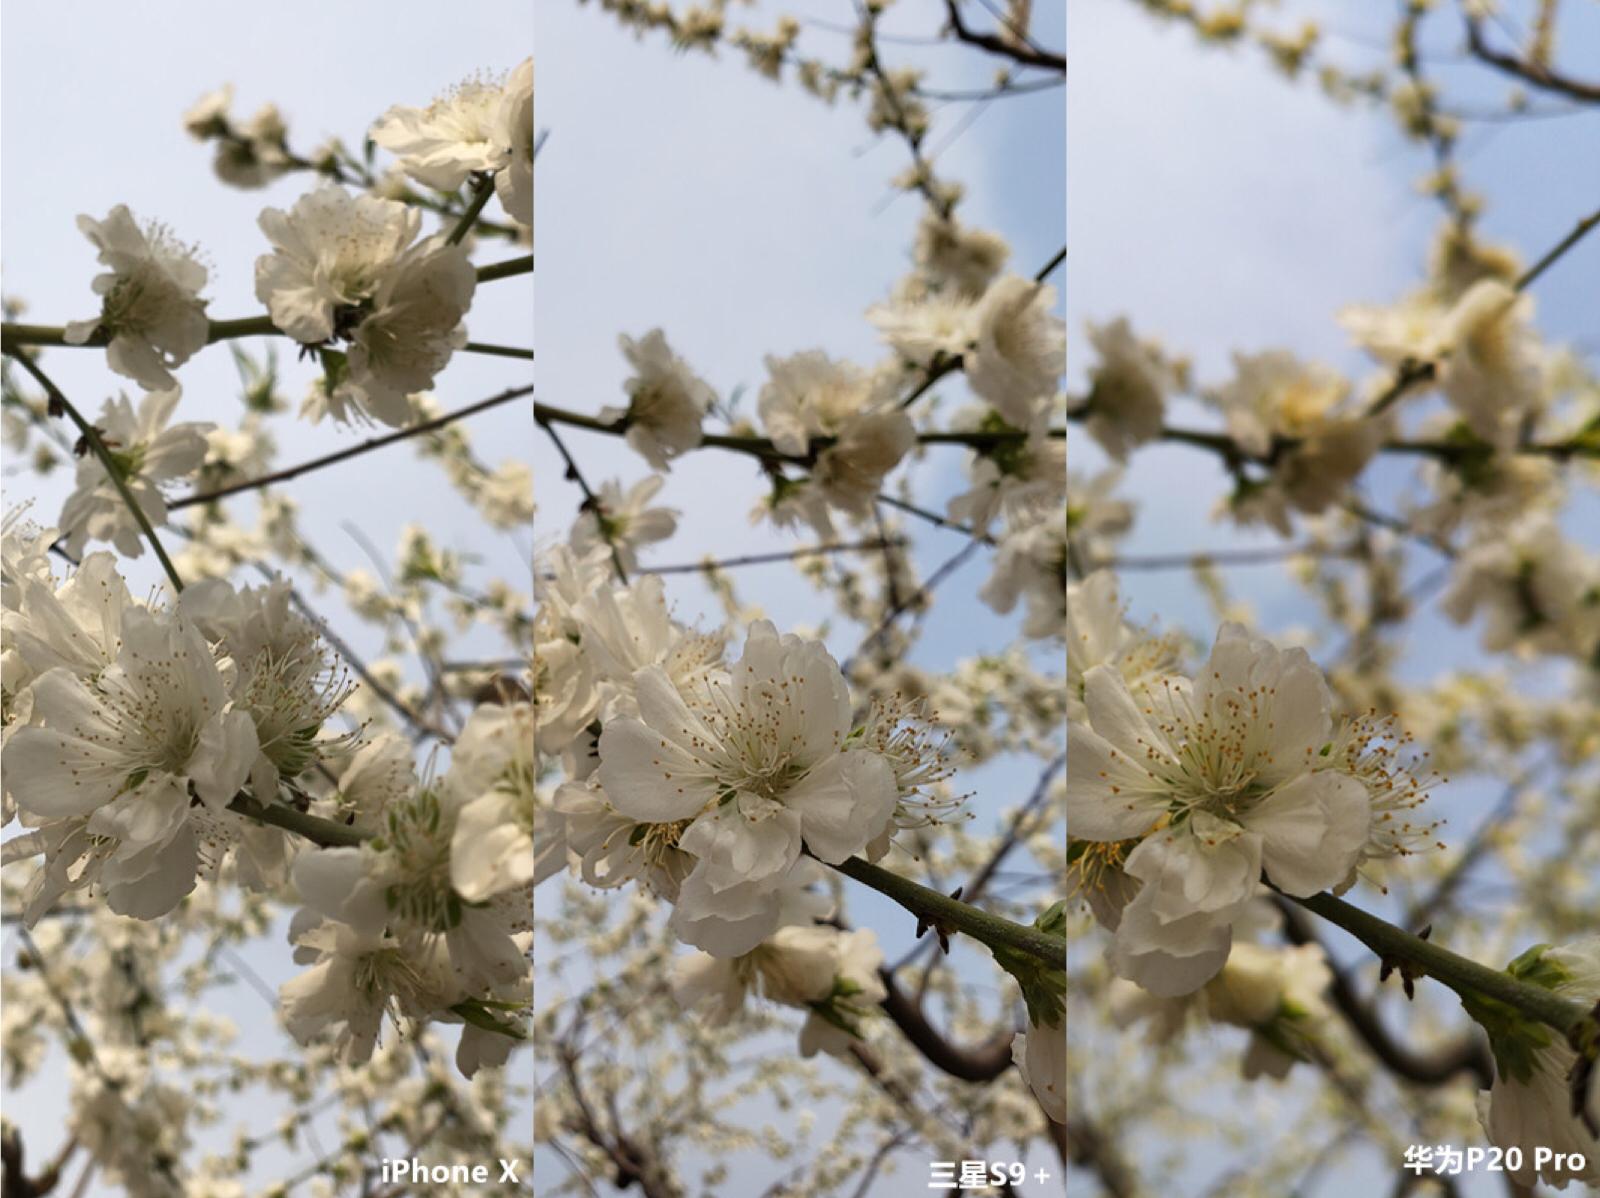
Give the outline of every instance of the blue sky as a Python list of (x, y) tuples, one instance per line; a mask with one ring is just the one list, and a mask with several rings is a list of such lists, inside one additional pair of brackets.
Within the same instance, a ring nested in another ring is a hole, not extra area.
[[(620, 400), (628, 368), (615, 339), (662, 326), (671, 345), (725, 398), (742, 386), (741, 413), (751, 415), (764, 376), (763, 357), (813, 349), (871, 364), (885, 352), (863, 314), (905, 272), (920, 208), (914, 197), (891, 198), (888, 181), (907, 164), (903, 143), (868, 133), (859, 107), (843, 97), (833, 107), (754, 75), (735, 53), (675, 55), (659, 36), (636, 41), (594, 6), (549, 4), (538, 13), (539, 60), (537, 123), (551, 132), (539, 162), (538, 386), (541, 400), (589, 413)], [(940, 168), (969, 187), (962, 219), (1005, 235), (1014, 249), (1010, 268), (1030, 275), (1064, 244), (1064, 115), (1060, 90), (997, 102), (938, 156)], [(747, 518), (763, 487), (752, 465), (737, 457), (705, 451), (682, 459), (658, 499), (682, 512), (681, 533), (645, 561), (678, 562), (814, 543), (811, 533), (780, 534)], [(934, 667), (1012, 643), (1018, 621), (998, 618), (975, 598), (990, 569), (985, 551), (946, 583), (916, 660)], [(810, 587), (782, 565), (738, 570), (739, 591), (784, 629), (815, 626), (829, 614)], [(563, 540), (581, 496), (548, 443), (534, 441), (541, 545)], [(958, 779), (981, 826), (993, 825), (1001, 808), (1027, 797), (1039, 765), (1003, 761)], [(992, 79), (994, 62), (959, 50), (892, 44), (884, 51), (891, 61), (929, 64), (937, 87), (981, 87)], [(637, 479), (649, 468), (615, 438), (563, 431), (591, 486), (610, 477)], [(912, 921), (899, 907), (851, 885), (849, 916), (877, 931), (891, 960), (911, 942)], [(962, 484), (960, 455), (937, 450), (916, 467), (924, 503), (937, 509)], [(778, 10), (849, 24), (849, 4), (817, 0), (804, 4), (732, 9), (735, 21), (765, 28)], [(694, 577), (672, 577), (667, 591), (680, 619), (711, 624), (718, 612)], [(963, 545), (961, 536), (913, 525), (923, 577)], [(889, 32), (931, 34), (940, 24), (937, 6), (917, 4), (893, 9)], [(810, 25), (801, 47), (835, 61), (848, 57), (849, 37)], [(769, 1163), (744, 1158), (729, 1191), (758, 1193), (780, 1171)], [(1041, 4), (1036, 33), (1045, 44), (1062, 45), (1061, 13)], [(856, 647), (863, 630), (836, 622), (827, 641), (841, 660)], [(929, 146), (941, 146), (966, 109), (941, 110)], [(924, 1185), (924, 1166), (912, 1152), (894, 1185)], [(940, 388), (948, 411), (967, 400), (962, 388)]]

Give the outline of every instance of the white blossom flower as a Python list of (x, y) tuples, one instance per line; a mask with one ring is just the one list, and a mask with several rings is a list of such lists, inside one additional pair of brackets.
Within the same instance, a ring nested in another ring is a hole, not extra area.
[(915, 431), (908, 416), (897, 408), (884, 408), (862, 414), (847, 424), (834, 442), (819, 455), (811, 477), (811, 485), (818, 489), (830, 505), (857, 519), (869, 519), (883, 481), (916, 443)]
[(1422, 293), (1390, 306), (1352, 305), (1341, 310), (1338, 316), (1339, 323), (1355, 343), (1383, 364), (1396, 367), (1407, 361), (1422, 362), (1433, 360), (1438, 354), (1447, 311), (1440, 306), (1436, 297)]
[(255, 296), (267, 306), (275, 326), (302, 344), (323, 343), (336, 335), (341, 310), (357, 308), (371, 300), (385, 274), (416, 237), (420, 227), (420, 213), (403, 204), (362, 195), (354, 196), (338, 185), (325, 184), (301, 197), (288, 212), (267, 207), (257, 222), (275, 249), (257, 259), (255, 270)]
[(327, 748), (317, 740), (324, 723), (341, 707), (353, 688), (346, 670), (337, 662), (313, 625), (290, 606), (290, 585), (282, 579), (264, 587), (235, 588), (224, 580), (210, 579), (191, 583), (179, 597), (179, 608), (232, 663), (230, 691), (233, 709), (245, 712), (255, 725), (259, 754), (252, 767), (251, 780), (257, 800), (267, 801), (276, 794), (280, 779), (293, 780), (310, 768)]
[(200, 472), (200, 481), (209, 489), (254, 479), (266, 473), (277, 451), (275, 438), (258, 413), (251, 412), (246, 415), (238, 429), (214, 428), (207, 434), (207, 453)]
[[(396, 427), (412, 417), (409, 394), (425, 390), (467, 336), (461, 321), (471, 303), (477, 280), (466, 250), (437, 237), (412, 244), (420, 227), (420, 214), (403, 204), (366, 195), (352, 196), (343, 188), (329, 183), (303, 196), (288, 212), (266, 208), (258, 221), (275, 248), (256, 262), (256, 293), (279, 329), (303, 344), (321, 345), (337, 337), (350, 341), (347, 382), (358, 405), (371, 417)], [(339, 417), (346, 407), (336, 388), (326, 396), (327, 409)]]
[(1300, 436), (1320, 428), (1331, 414), (1340, 407), (1349, 392), (1349, 382), (1333, 370), (1316, 363), (1304, 363), (1287, 351), (1270, 351), (1258, 354), (1233, 354), (1235, 377), (1211, 397), (1226, 419), (1229, 434), (1245, 453), (1264, 458), (1272, 449), (1275, 436)]
[(535, 512), (532, 469), (527, 463), (509, 459), (500, 464), (492, 473), (482, 477), (474, 498), (477, 506), (491, 526), (498, 529), (510, 529), (531, 523)]
[(1012, 1042), (1012, 1058), (1046, 1114), (1057, 1123), (1066, 1123), (1066, 1061), (1065, 1014), (1054, 1027), (1042, 1027), (1030, 1023), (1028, 1033), (1016, 1035)]
[(245, 189), (261, 188), (289, 171), (293, 165), (287, 146), (287, 129), (281, 114), (274, 104), (266, 103), (242, 125), (218, 137), (213, 167), (217, 175), (223, 182)]
[(717, 398), (711, 388), (693, 372), (686, 362), (669, 348), (661, 329), (654, 329), (637, 341), (623, 334), (618, 341), (635, 374), (623, 384), (630, 401), (626, 408), (604, 407), (598, 416), (603, 422), (627, 421), (626, 442), (657, 471), (670, 470), (669, 461), (701, 444), (703, 418)]
[(1463, 625), (1481, 612), (1484, 617), (1482, 644), (1493, 653), (1519, 648), (1588, 658), (1600, 644), (1600, 607), (1589, 598), (1600, 584), (1600, 562), (1564, 536), (1551, 513), (1534, 511), (1506, 526), (1485, 528), (1457, 558), (1441, 607), (1452, 620)]
[[(641, 717), (612, 719), (601, 732), (599, 778), (612, 805), (625, 816), (655, 824), (683, 824), (676, 847), (697, 859), (677, 898), (678, 914), (688, 921), (707, 915), (776, 918), (775, 890), (804, 848), (823, 861), (835, 863), (861, 851), (891, 819), (898, 796), (893, 768), (880, 755), (847, 744), (851, 724), (849, 696), (837, 664), (820, 643), (779, 635), (769, 622), (751, 624), (743, 656), (726, 675), (713, 676), (691, 692), (681, 693), (659, 666), (641, 670), (634, 682)], [(699, 944), (716, 955), (738, 955), (771, 933), (769, 927), (742, 946)]]
[(1054, 395), (1065, 370), (1065, 332), (1063, 322), (1051, 311), (1057, 295), (1053, 287), (1017, 276), (1005, 276), (993, 282), (974, 310), (974, 346), (963, 357), (963, 367), (972, 390), (991, 404), (1014, 427), (1026, 429), (1034, 423), (1037, 406)]
[(852, 1042), (861, 1038), (861, 1022), (875, 1011), (887, 996), (887, 990), (879, 973), (885, 957), (871, 929), (858, 929), (838, 936), (835, 942), (836, 952), (832, 987), (825, 999), (808, 1002), (809, 1013), (800, 1033), (799, 1047), (802, 1056), (808, 1058), (819, 1052), (842, 1056), (848, 1055)]
[(178, 386), (172, 372), (207, 343), (209, 328), (205, 302), (198, 297), (209, 273), (196, 259), (193, 248), (180, 244), (164, 226), (151, 223), (140, 229), (125, 205), (117, 205), (102, 223), (81, 215), (77, 225), (99, 249), (99, 261), (111, 269), (95, 278), (92, 289), (103, 298), (99, 316), (66, 324), (63, 337), (68, 344), (83, 345), (100, 329), (108, 336), (107, 363), (111, 369), (156, 392)]
[(424, 109), (396, 105), (374, 124), (370, 134), (376, 143), (401, 156), (401, 167), (414, 179), (439, 191), (454, 192), (475, 172), (496, 173), (497, 193), (507, 213), (524, 225), (532, 225), (532, 183), (531, 179), (533, 65), (530, 57), (501, 82), (469, 78)]
[[(1123, 1028), (1144, 1020), (1149, 1026), (1152, 1043), (1169, 1043), (1197, 1018), (1244, 1028), (1251, 1033), (1240, 1061), (1240, 1075), (1248, 1080), (1266, 1076), (1282, 1080), (1297, 1061), (1312, 1059), (1316, 1037), (1331, 1014), (1324, 997), (1333, 977), (1323, 949), (1317, 944), (1290, 946), (1264, 944), (1236, 937), (1222, 970), (1196, 992), (1169, 997), (1158, 996), (1125, 979), (1114, 978), (1110, 992), (1113, 1020)], [(1281, 934), (1281, 918), (1275, 909), (1259, 898), (1241, 916), (1235, 932), (1258, 936), (1269, 930)]]
[(403, 942), (381, 930), (362, 930), (337, 922), (320, 922), (296, 935), (295, 944), (312, 958), (313, 968), (279, 986), (279, 1002), (284, 1025), (297, 1042), (307, 1045), (326, 1030), (336, 1029), (335, 1048), (346, 1065), (370, 1060), (387, 1010), (409, 1018), (421, 1018), (461, 1000), (463, 992), (450, 973), (448, 961), (438, 944), (421, 939)]
[[(1539, 1180), (1561, 1191), (1572, 1181), (1600, 1186), (1600, 1135), (1578, 1116), (1570, 1074), (1576, 1060), (1576, 1053), (1562, 1035), (1540, 1028), (1548, 1042), (1542, 1047), (1525, 1049), (1526, 1060), (1511, 1058), (1497, 1047), (1495, 1077), (1490, 1089), (1477, 1095), (1478, 1117), (1491, 1143), (1507, 1152), (1507, 1175), (1529, 1189)], [(1538, 952), (1538, 983), (1587, 1008), (1600, 1001), (1600, 937), (1589, 937)], [(1509, 1158), (1512, 1148), (1520, 1150), (1520, 1166), (1512, 1169)], [(1566, 1159), (1564, 1167), (1556, 1168), (1555, 1153)], [(1588, 1101), (1593, 1114), (1593, 1084)]]
[[(86, 835), (105, 839), (97, 848), (98, 878), (114, 911), (146, 919), (166, 913), (193, 888), (198, 860), (197, 822), (191, 818), (190, 791), (213, 813), (226, 808), (247, 777), (259, 750), (251, 717), (230, 707), (224, 678), (200, 630), (182, 616), (131, 608), (122, 615), (122, 642), (115, 662), (93, 678), (84, 679), (59, 666), (33, 681), (33, 723), (14, 732), (5, 748), (8, 785), (21, 810), (38, 820), (81, 820)], [(91, 847), (74, 840), (79, 853)]]
[(570, 538), (571, 548), (581, 557), (599, 548), (614, 551), (623, 570), (630, 576), (638, 569), (638, 548), (669, 538), (677, 528), (677, 513), (675, 509), (647, 506), (666, 482), (660, 475), (649, 475), (624, 491), (618, 480), (608, 480), (597, 487), (595, 506), (582, 511), (574, 523)]
[(583, 614), (576, 619), (577, 638), (584, 661), (592, 669), (599, 688), (601, 719), (606, 720), (618, 715), (638, 715), (638, 708), (634, 693), (634, 679), (640, 669), (659, 665), (680, 691), (697, 688), (710, 672), (724, 669), (726, 642), (722, 632), (701, 635), (672, 620), (661, 577), (645, 576), (626, 587), (601, 586), (592, 595)]
[(1483, 279), (1468, 289), (1448, 316), (1445, 334), (1447, 348), (1440, 384), (1447, 400), (1457, 409), (1478, 437), (1502, 450), (1511, 448), (1522, 420), (1541, 405), (1543, 366), (1538, 340), (1530, 325), (1534, 301), (1495, 279)]
[(371, 127), (371, 138), (378, 144), (400, 156), (402, 169), (424, 185), (444, 192), (456, 191), (473, 172), (494, 172), (509, 160), (510, 149), (504, 138), (496, 136), (505, 90), (496, 82), (471, 78), (447, 92), (424, 109), (400, 105), (393, 106)]
[(0, 607), (8, 611), (17, 610), (21, 602), (21, 587), (30, 580), (48, 583), (53, 580), (49, 550), (58, 535), (58, 529), (39, 527), (28, 518), (29, 504), (23, 504), (7, 509), (0, 524)]
[(798, 456), (810, 454), (813, 439), (829, 438), (834, 443), (818, 452), (810, 481), (803, 487), (802, 512), (825, 537), (833, 535), (824, 502), (859, 518), (867, 517), (883, 481), (915, 443), (914, 427), (895, 401), (894, 376), (883, 372), (869, 373), (848, 362), (835, 362), (820, 351), (809, 351), (781, 359), (770, 356), (766, 359), (769, 377), (758, 398), (758, 410), (765, 430), (780, 453)]
[(759, 946), (738, 957), (717, 957), (698, 952), (674, 961), (672, 987), (674, 998), (684, 1007), (706, 1006), (707, 1019), (718, 1024), (726, 1023), (739, 1013), (749, 992), (754, 991), (773, 1002), (797, 1007), (826, 999), (834, 986), (839, 930), (826, 926), (790, 926), (781, 928)]
[(1213, 1019), (1249, 1029), (1253, 1032), (1240, 1069), (1246, 1080), (1265, 1075), (1282, 1079), (1297, 1060), (1305, 1059), (1315, 1028), (1331, 1014), (1323, 998), (1333, 978), (1322, 947), (1316, 944), (1270, 948), (1247, 941), (1235, 942), (1223, 970), (1203, 990), (1208, 1013)]
[(615, 810), (599, 785), (598, 775), (591, 773), (584, 780), (562, 783), (554, 797), (554, 808), (563, 820), (567, 847), (576, 858), (580, 875), (588, 885), (612, 889), (634, 880), (641, 880), (652, 892), (670, 900), (677, 898), (682, 882), (694, 868), (694, 859), (677, 847), (685, 825), (682, 821), (637, 821)]
[(1100, 360), (1090, 373), (1087, 431), (1115, 460), (1124, 461), (1132, 449), (1156, 439), (1162, 431), (1167, 397), (1178, 385), (1174, 372), (1155, 347), (1137, 340), (1124, 317), (1106, 325), (1088, 325), (1088, 337)]
[(534, 730), (532, 705), (528, 703), (478, 705), (467, 721), (453, 746), (451, 765), (441, 784), (460, 806), (449, 858), (453, 888), (468, 902), (480, 902), (496, 894), (542, 881), (566, 865), (565, 843), (554, 827), (542, 829), (535, 801)]
[(182, 122), (186, 131), (197, 140), (208, 140), (226, 133), (228, 129), (228, 118), (232, 104), (234, 89), (231, 83), (206, 93), (183, 115)]
[(501, 106), (496, 121), (496, 136), (510, 149), (509, 158), (495, 175), (497, 199), (508, 216), (531, 231), (534, 219), (533, 163), (535, 143), (534, 126), (534, 68), (531, 56), (512, 71), (505, 84)]
[(938, 292), (952, 292), (974, 302), (983, 294), (1008, 259), (1009, 249), (1004, 239), (985, 230), (968, 228), (952, 217), (941, 217), (930, 208), (925, 212), (919, 225), (913, 255), (922, 289)]
[[(168, 425), (182, 392), (175, 386), (171, 390), (146, 393), (136, 412), (125, 395), (105, 402), (95, 424), (127, 488), (154, 527), (166, 522), (167, 510), (160, 484), (188, 477), (201, 467), (208, 449), (207, 436), (216, 426), (202, 421)], [(96, 454), (89, 452), (78, 461), (75, 491), (64, 502), (60, 522), (68, 552), (80, 556), (88, 539), (111, 542), (123, 556), (140, 557), (145, 543), (139, 525)]]
[[(997, 517), (1017, 518), (1051, 509), (1058, 513), (1067, 501), (1066, 438), (1050, 436), (1045, 412), (1028, 430), (1013, 429), (993, 409), (983, 409), (977, 420), (967, 422), (973, 432), (1000, 434), (1013, 438), (976, 450), (966, 463), (970, 489), (951, 498), (946, 509), (951, 519), (987, 532)], [(957, 429), (963, 423), (958, 416)]]
[(382, 814), (390, 805), (407, 797), (417, 786), (417, 774), (410, 744), (403, 738), (392, 735), (380, 735), (362, 744), (352, 755), (338, 778), (336, 786), (318, 814), (346, 823), (362, 832), (375, 833), (382, 820)]
[(536, 746), (542, 754), (559, 755), (594, 718), (598, 702), (592, 661), (580, 646), (542, 609), (535, 623), (532, 690), (536, 713), (535, 726)]
[(1047, 509), (1041, 513), (1012, 519), (998, 546), (991, 575), (978, 593), (980, 599), (995, 611), (1005, 615), (1014, 609), (1019, 598), (1025, 597), (1027, 610), (1022, 629), (1023, 636), (1034, 638), (1063, 636), (1066, 616), (1067, 528), (1059, 510)]
[(381, 276), (371, 299), (371, 311), (354, 327), (349, 354), (349, 381), (361, 394), (366, 411), (377, 420), (397, 427), (411, 418), (410, 394), (428, 389), (454, 353), (468, 341), (462, 320), (471, 305), (477, 279), (466, 250), (437, 236), (410, 248)]
[(873, 411), (893, 399), (893, 376), (870, 373), (849, 362), (835, 361), (818, 349), (780, 358), (769, 355), (765, 360), (769, 376), (758, 397), (758, 412), (764, 430), (780, 453), (796, 456), (808, 454), (813, 438), (837, 437), (865, 412)]
[(1287, 507), (1309, 514), (1319, 513), (1338, 500), (1379, 449), (1388, 430), (1389, 421), (1346, 411), (1350, 383), (1334, 371), (1317, 363), (1305, 363), (1283, 350), (1252, 355), (1234, 354), (1236, 377), (1210, 398), (1225, 414), (1229, 434), (1244, 452), (1259, 458), (1272, 457), (1271, 482), (1242, 486), (1229, 502), (1234, 516), (1245, 522), (1264, 520), (1286, 536), (1292, 532)]
[(123, 613), (133, 605), (126, 584), (118, 572), (113, 554), (99, 552), (87, 555), (69, 578), (58, 587), (50, 574), (22, 574), (8, 584), (3, 628), (6, 651), (5, 687), (8, 692), (16, 692), (31, 679), (54, 668), (65, 668), (79, 677), (92, 677), (116, 660), (121, 643)]
[(442, 941), (452, 973), (470, 994), (520, 981), (528, 967), (518, 940), (531, 928), (531, 908), (526, 887), (517, 892), (499, 890), (488, 901), (468, 904), (454, 888), (451, 859), (461, 801), (438, 785), (426, 785), (386, 807), (376, 835), (358, 847), (323, 848), (302, 853), (293, 864), (293, 881), (307, 907), (325, 919), (347, 925), (365, 937), (385, 931), (406, 940)]
[(1262, 873), (1287, 894), (1308, 895), (1344, 883), (1366, 846), (1372, 815), (1367, 789), (1357, 779), (1320, 765), (1333, 733), (1328, 685), (1303, 650), (1280, 651), (1235, 624), (1222, 627), (1209, 661), (1195, 681), (1174, 675), (1131, 688), (1111, 666), (1095, 666), (1084, 675), (1087, 724), (1069, 723), (1069, 822), (1075, 838), (1093, 841), (1140, 841), (1123, 863), (1126, 873), (1144, 884), (1122, 913), (1112, 960), (1116, 971), (1160, 995), (1186, 994), (1213, 976), (1226, 960), (1233, 921), (1254, 894)]
[(1083, 700), (1085, 674), (1096, 665), (1114, 666), (1132, 689), (1154, 678), (1174, 672), (1181, 651), (1177, 634), (1158, 636), (1132, 626), (1126, 619), (1124, 604), (1119, 600), (1116, 576), (1110, 570), (1097, 570), (1080, 582), (1068, 583), (1066, 604), (1067, 688), (1069, 718), (1081, 722), (1087, 718)]
[(973, 333), (973, 307), (971, 301), (959, 295), (936, 294), (916, 301), (900, 301), (876, 305), (867, 310), (867, 319), (878, 328), (884, 341), (891, 345), (904, 360), (918, 367), (928, 367), (942, 357), (958, 355), (969, 346)]

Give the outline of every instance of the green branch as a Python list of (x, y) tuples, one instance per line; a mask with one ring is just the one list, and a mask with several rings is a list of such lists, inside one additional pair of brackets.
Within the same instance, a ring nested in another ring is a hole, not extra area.
[(1582, 1007), (1540, 986), (1522, 982), (1509, 973), (1487, 967), (1405, 931), (1327, 893), (1291, 900), (1349, 932), (1383, 959), (1414, 967), (1414, 971), (1436, 979), (1467, 1000), (1479, 995), (1497, 999), (1565, 1034), (1585, 1015)]
[(918, 917), (920, 921), (944, 932), (961, 931), (983, 943), (992, 950), (1016, 950), (1056, 968), (1064, 967), (1065, 943), (1061, 938), (995, 915), (858, 858), (853, 856), (832, 868), (893, 899)]
[(49, 397), (51, 408), (60, 410), (74, 423), (84, 441), (95, 454), (112, 483), (152, 547), (175, 591), (182, 592), (184, 583), (167, 554), (147, 516), (127, 485), (121, 469), (108, 450), (97, 428), (88, 422), (53, 382), (46, 376), (29, 355), (21, 351), (7, 339), (4, 343), (4, 352), (15, 358), (44, 389)]
[(454, 246), (464, 240), (494, 191), (495, 186), (493, 174), (484, 173), (476, 183), (470, 203), (446, 239), (446, 244)]
[(519, 257), (479, 267), (476, 272), (477, 282), (482, 283), (533, 273), (534, 269), (534, 257), (531, 253)]
[(296, 833), (322, 847), (356, 847), (371, 837), (367, 834), (349, 826), (311, 815), (281, 804), (262, 804), (252, 797), (241, 793), (229, 804), (229, 810), (257, 821)]

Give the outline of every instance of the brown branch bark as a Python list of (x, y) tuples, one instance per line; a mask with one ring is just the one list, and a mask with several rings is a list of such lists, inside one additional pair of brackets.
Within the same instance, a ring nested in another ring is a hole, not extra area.
[[(1485, 1088), (1493, 1081), (1493, 1066), (1486, 1048), (1471, 1031), (1455, 1043), (1427, 1055), (1419, 1054), (1394, 1038), (1383, 1024), (1373, 1006), (1357, 992), (1348, 975), (1325, 953), (1332, 976), (1329, 996), (1354, 1033), (1384, 1065), (1401, 1078), (1421, 1086), (1439, 1086), (1466, 1072)], [(1284, 917), (1286, 936), (1295, 945), (1323, 944), (1313, 921), (1297, 906), (1275, 895), (1274, 900)]]
[(1577, 79), (1557, 72), (1547, 66), (1492, 48), (1484, 37), (1482, 22), (1477, 18), (1469, 15), (1466, 19), (1468, 48), (1473, 56), (1503, 72), (1543, 90), (1557, 93), (1582, 102), (1600, 104), (1600, 83)]
[(961, 14), (959, 0), (945, 0), (950, 29), (960, 41), (980, 48), (989, 53), (1012, 60), (1020, 64), (1056, 71), (1064, 75), (1067, 69), (1065, 55), (1046, 50), (1020, 38), (1009, 38), (976, 30), (966, 25)]
[(1014, 1032), (1000, 1032), (980, 1044), (964, 1048), (953, 1043), (933, 1026), (922, 1009), (903, 991), (892, 973), (880, 969), (880, 977), (886, 987), (887, 995), (882, 1004), (883, 1010), (912, 1044), (932, 1064), (951, 1076), (968, 1082), (987, 1083), (996, 1079), (1012, 1066), (1011, 1044), (1014, 1038)]

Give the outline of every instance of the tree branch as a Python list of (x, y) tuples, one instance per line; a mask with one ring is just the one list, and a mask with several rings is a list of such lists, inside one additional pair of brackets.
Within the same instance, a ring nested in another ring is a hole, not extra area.
[(84, 441), (95, 454), (106, 474), (148, 541), (175, 591), (182, 592), (184, 584), (143, 509), (131, 492), (117, 464), (106, 447), (98, 429), (85, 419), (52, 381), (46, 376), (29, 355), (7, 342), (4, 351), (18, 361), (24, 368), (45, 390), (53, 407), (65, 413), (77, 428)]
[(1322, 947), (1332, 976), (1329, 992), (1335, 1006), (1358, 1037), (1387, 1068), (1404, 1079), (1425, 1086), (1438, 1086), (1465, 1072), (1469, 1072), (1486, 1088), (1493, 1080), (1492, 1063), (1486, 1050), (1475, 1034), (1464, 1035), (1456, 1044), (1425, 1056), (1414, 1052), (1404, 1044), (1395, 1040), (1381, 1021), (1375, 1008), (1359, 994), (1348, 975), (1327, 952), (1312, 920), (1298, 906), (1279, 896), (1275, 902), (1284, 916), (1286, 937), (1296, 945), (1314, 944)]
[(1343, 928), (1386, 961), (1403, 961), (1461, 994), (1486, 996), (1501, 1001), (1565, 1034), (1583, 1018), (1584, 1008), (1542, 987), (1520, 981), (1506, 972), (1489, 968), (1405, 931), (1328, 893), (1302, 898), (1289, 897), (1291, 901)]
[(831, 866), (837, 871), (893, 899), (929, 925), (951, 931), (962, 931), (991, 948), (999, 947), (1016, 950), (1054, 967), (1064, 967), (1065, 944), (1062, 939), (1000, 917), (946, 895), (857, 857), (852, 857)]
[(404, 440), (433, 431), (470, 416), (533, 393), (534, 387), (530, 385), (510, 389), (458, 410), (278, 471), (207, 492), (194, 494), (175, 500), (168, 505), (169, 511), (175, 511), (192, 505), (210, 503), (237, 494), (270, 486)]
[(1561, 94), (1586, 103), (1600, 103), (1600, 84), (1577, 79), (1556, 72), (1544, 65), (1524, 60), (1506, 52), (1496, 50), (1489, 46), (1484, 36), (1481, 21), (1470, 13), (1465, 18), (1469, 49), (1474, 57), (1538, 88)]
[(1009, 59), (1023, 65), (1038, 67), (1066, 74), (1067, 66), (1065, 55), (1043, 49), (1021, 40), (1009, 41), (997, 35), (973, 30), (965, 24), (960, 11), (959, 0), (945, 0), (951, 30), (960, 41), (980, 48), (992, 54)]

